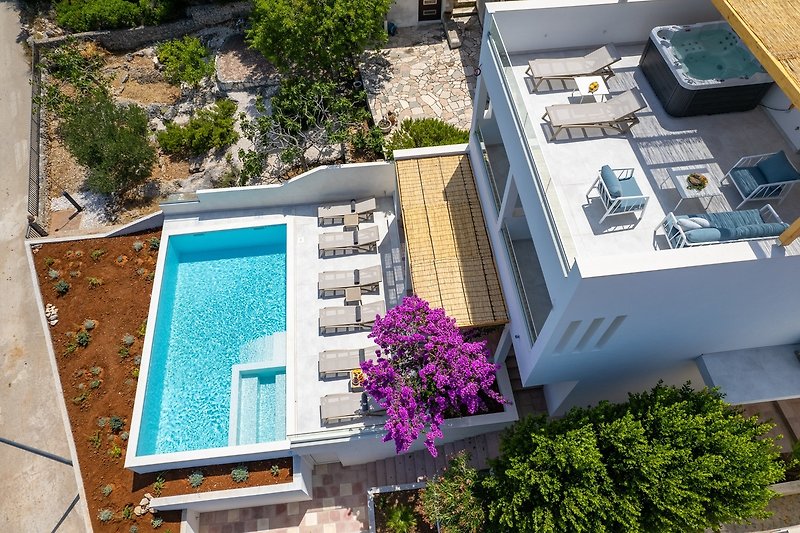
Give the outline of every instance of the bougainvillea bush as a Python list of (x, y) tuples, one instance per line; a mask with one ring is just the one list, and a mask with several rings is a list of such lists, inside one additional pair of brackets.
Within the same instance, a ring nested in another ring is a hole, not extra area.
[(446, 417), (456, 417), (464, 413), (471, 415), (488, 410), (484, 397), (502, 403), (508, 403), (493, 387), (498, 366), (490, 361), (485, 341), (472, 342), (465, 340), (454, 319), (447, 316), (443, 309), (431, 308), (425, 300), (413, 296), (404, 298), (402, 303), (377, 319), (370, 335), (379, 347), (376, 360), (365, 361), (361, 366), (367, 377), (364, 386), (366, 391), (387, 413), (385, 441), (394, 440), (398, 454), (407, 451), (421, 433), (425, 433), (425, 444), (432, 456), (437, 456), (434, 440), (442, 437), (441, 427)]

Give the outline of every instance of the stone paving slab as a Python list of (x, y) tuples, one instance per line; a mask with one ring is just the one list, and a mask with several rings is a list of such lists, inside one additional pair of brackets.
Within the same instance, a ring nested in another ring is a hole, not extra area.
[(382, 50), (367, 55), (361, 69), (370, 108), (376, 123), (391, 110), (397, 115), (398, 124), (407, 118), (438, 118), (463, 129), (469, 129), (472, 113), (472, 103), (476, 82), (475, 70), (479, 57), (481, 29), (477, 16), (458, 23), (463, 45), (452, 51), (447, 44), (443, 27), (439, 24), (415, 28), (401, 28)]

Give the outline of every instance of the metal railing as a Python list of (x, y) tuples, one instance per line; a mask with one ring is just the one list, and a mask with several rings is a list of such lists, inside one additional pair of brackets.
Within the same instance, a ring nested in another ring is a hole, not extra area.
[(501, 229), (504, 239), (509, 259), (514, 277), (517, 290), (522, 306), (531, 343), (531, 345), (536, 341), (538, 334), (533, 317), (533, 315), (521, 274), (520, 269), (513, 246), (513, 242), (506, 227), (504, 225)]
[[(565, 274), (569, 271), (575, 253), (568, 253), (553, 214), (553, 208), (551, 204), (555, 199), (548, 197), (547, 191), (553, 187), (552, 183), (543, 160), (540, 147), (536, 138), (535, 129), (538, 125), (538, 121), (534, 122), (528, 113), (518, 84), (514, 78), (512, 64), (508, 53), (494, 19), (492, 19), (488, 33), (488, 42), (489, 48), (499, 68), (501, 81), (507, 96), (511, 103), (512, 114), (522, 135), (523, 143), (532, 173), (531, 177), (539, 193), (544, 210), (545, 218), (554, 240), (562, 268)], [(539, 159), (540, 166), (536, 164)]]
[(41, 121), (41, 107), (39, 99), (41, 87), (41, 73), (39, 67), (39, 48), (35, 42), (31, 42), (31, 113), (29, 147), (28, 201), (27, 205), (29, 214), (36, 219), (36, 224), (28, 224), (27, 238), (47, 236), (47, 233), (42, 226), (44, 212), (43, 212), (40, 194), (45, 191), (45, 185), (40, 166), (40, 143)]

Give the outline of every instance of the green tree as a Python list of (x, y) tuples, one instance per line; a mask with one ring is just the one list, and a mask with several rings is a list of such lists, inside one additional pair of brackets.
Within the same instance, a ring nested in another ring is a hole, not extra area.
[(60, 128), (61, 135), (68, 149), (78, 162), (88, 169), (87, 183), (89, 188), (96, 192), (108, 194), (113, 193), (123, 194), (148, 179), (156, 159), (155, 149), (148, 141), (147, 113), (136, 105), (116, 105), (108, 94), (102, 91), (97, 91), (66, 106), (64, 110), (64, 120)]
[(547, 532), (701, 532), (708, 528), (718, 529), (721, 524), (768, 516), (765, 507), (774, 494), (767, 486), (782, 479), (784, 471), (774, 439), (766, 436), (772, 425), (742, 416), (741, 411), (725, 403), (717, 390), (694, 391), (687, 384), (680, 388), (659, 385), (648, 392), (629, 395), (629, 400), (621, 404), (602, 403), (594, 408), (571, 410), (563, 419), (548, 421), (543, 417), (532, 417), (518, 423), (503, 436), (500, 456), (492, 465), (494, 475), (484, 480), (490, 517), (502, 530)]
[(368, 48), (385, 42), (384, 21), (392, 0), (255, 0), (250, 29), (247, 33), (247, 38), (252, 47), (258, 50), (280, 70), (305, 75), (335, 79), (353, 74), (357, 60), (361, 53)]
[(198, 156), (206, 153), (210, 150), (226, 148), (237, 141), (239, 137), (234, 128), (236, 105), (233, 101), (226, 99), (216, 100), (215, 106), (211, 108), (201, 109), (183, 126), (172, 123), (166, 124), (166, 130), (158, 133), (157, 138), (162, 150), (166, 153)]
[(486, 531), (485, 520), (485, 513), (481, 497), (481, 487), (477, 471), (469, 465), (470, 456), (467, 452), (463, 451), (455, 455), (450, 461), (448, 466), (441, 475), (428, 482), (426, 488), (422, 491), (420, 502), (426, 520), (433, 528), (438, 520), (440, 533), (480, 533)]
[(212, 75), (214, 71), (214, 65), (209, 51), (197, 37), (186, 36), (181, 39), (176, 39), (163, 43), (157, 47), (157, 54), (159, 61), (163, 64), (166, 78), (172, 83), (178, 85), (183, 81), (193, 86), (197, 86), (204, 77)]

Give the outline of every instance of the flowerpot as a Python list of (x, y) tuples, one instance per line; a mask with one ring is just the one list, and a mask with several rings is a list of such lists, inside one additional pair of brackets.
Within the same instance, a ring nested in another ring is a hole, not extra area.
[(388, 119), (384, 118), (380, 120), (379, 120), (377, 124), (378, 128), (380, 129), (383, 134), (388, 134), (391, 130), (392, 126), (390, 121)]

